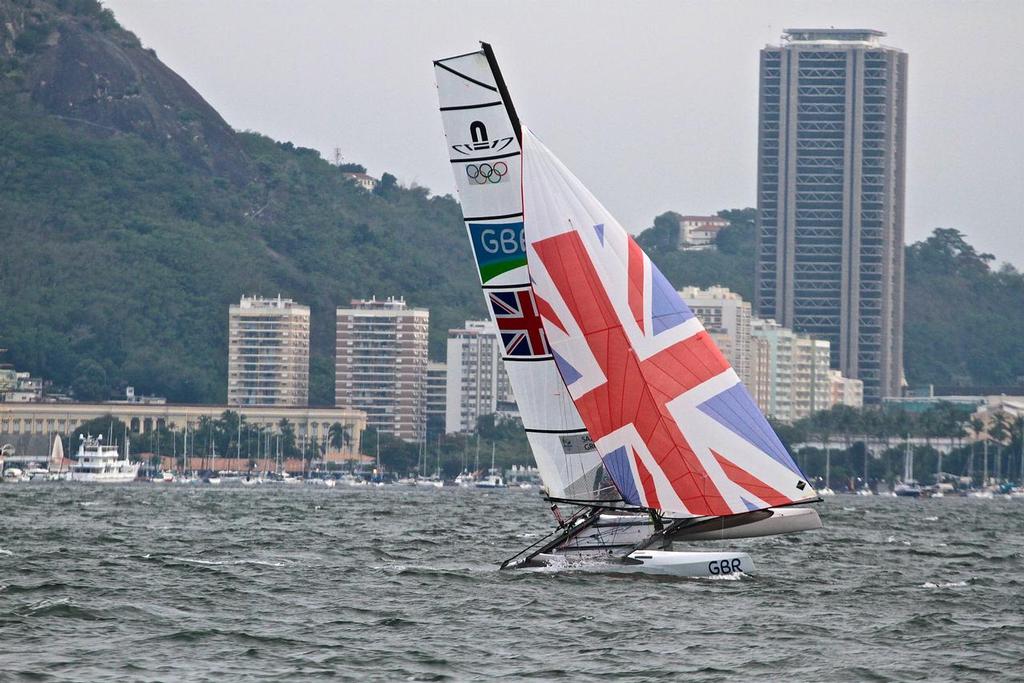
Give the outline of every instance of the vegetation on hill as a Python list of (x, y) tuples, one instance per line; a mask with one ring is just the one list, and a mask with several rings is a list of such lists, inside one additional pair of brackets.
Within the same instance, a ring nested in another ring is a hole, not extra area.
[[(4, 240), (0, 257), (0, 346), (10, 349), (5, 360), (72, 389), (78, 399), (108, 399), (127, 385), (181, 402), (224, 402), (226, 393), (227, 309), (244, 294), (282, 295), (310, 305), (312, 317), (311, 403), (333, 404), (334, 308), (358, 297), (404, 295), (410, 305), (431, 308), (431, 353), (441, 357), (446, 330), (484, 313), (458, 206), (451, 197), (430, 197), (424, 188), (403, 188), (387, 173), (375, 193), (363, 191), (343, 175), (358, 167), (335, 167), (314, 151), (229, 129), (192, 89), (89, 2), (0, 2), (0, 16), (15, 27), (15, 39), (0, 42), (0, 230)], [(57, 78), (65, 93), (35, 93), (26, 75), (77, 69), (61, 65), (68, 55), (89, 59), (87, 73)], [(53, 109), (63, 98), (78, 104), (73, 118)], [(82, 81), (105, 84), (99, 93), (89, 94)], [(131, 96), (110, 95), (114, 82)], [(45, 39), (24, 39), (28, 31)]]
[[(991, 255), (978, 253), (958, 230), (938, 227), (929, 238), (906, 247), (906, 275), (904, 345), (905, 373), (910, 386), (929, 384), (948, 386), (1024, 385), (1024, 275), (1008, 264), (993, 271)], [(756, 243), (754, 208), (718, 212), (733, 224), (719, 233), (717, 251), (677, 251), (678, 215), (671, 212), (658, 216), (650, 227), (636, 238), (675, 286), (722, 284), (753, 302)]]

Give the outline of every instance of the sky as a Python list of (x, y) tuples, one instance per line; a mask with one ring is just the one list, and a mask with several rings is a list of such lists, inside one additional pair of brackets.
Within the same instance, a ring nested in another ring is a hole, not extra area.
[(203, 95), (233, 127), (319, 150), (330, 160), (339, 149), (344, 161), (364, 164), (375, 177), (386, 171), (438, 194), (455, 193), (437, 106), (431, 60), (476, 49), (480, 40), (492, 43), (520, 116), (631, 232), (641, 231), (665, 210), (694, 215), (755, 205), (758, 55), (765, 44), (778, 44), (783, 30), (792, 27), (873, 28), (887, 32), (884, 44), (909, 52), (907, 203), (907, 241), (923, 240), (935, 227), (959, 228), (977, 248), (1024, 269), (1024, 61), (1018, 43), (1024, 28), (1024, 1), (725, 1), (625, 2), (618, 0), (495, 2), (490, 1), (184, 0), (103, 0), (120, 21)]

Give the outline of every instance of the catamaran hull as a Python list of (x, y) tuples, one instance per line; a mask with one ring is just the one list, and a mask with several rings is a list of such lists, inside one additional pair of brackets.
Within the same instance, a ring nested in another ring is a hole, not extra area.
[[(816, 509), (801, 507), (790, 507), (788, 508), (772, 508), (766, 511), (772, 515), (744, 523), (734, 524), (734, 517), (715, 518), (680, 531), (672, 535), (671, 541), (688, 541), (728, 540), (760, 537), (814, 530), (822, 528), (821, 521)], [(764, 513), (758, 510), (759, 515)]]
[(753, 573), (756, 567), (747, 553), (730, 551), (698, 552), (662, 550), (634, 551), (624, 559), (572, 558), (558, 554), (542, 554), (533, 559), (526, 567), (531, 568), (562, 569), (568, 570), (619, 573), (637, 573), (699, 578), (724, 578)]
[[(699, 521), (672, 534), (670, 540), (676, 542), (727, 540), (761, 537), (820, 529), (822, 525), (818, 512), (811, 508), (791, 507), (787, 508), (774, 508), (749, 514)], [(655, 530), (649, 516), (640, 514), (602, 514), (598, 521), (579, 532), (558, 548), (559, 552), (573, 552), (613, 551), (636, 546), (652, 534)]]

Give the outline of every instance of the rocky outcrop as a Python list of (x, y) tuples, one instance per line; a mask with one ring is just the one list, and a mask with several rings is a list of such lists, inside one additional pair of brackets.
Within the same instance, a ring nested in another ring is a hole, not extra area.
[(144, 49), (135, 35), (119, 26), (111, 13), (93, 0), (0, 0), (0, 96), (30, 99), (51, 114), (94, 135), (134, 134), (159, 144), (191, 164), (237, 183), (246, 183), (250, 175), (249, 164), (234, 131), (188, 83), (160, 61), (152, 50)]

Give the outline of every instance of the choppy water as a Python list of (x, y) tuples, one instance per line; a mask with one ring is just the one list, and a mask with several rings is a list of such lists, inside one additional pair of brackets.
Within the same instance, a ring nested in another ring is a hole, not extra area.
[(803, 535), (729, 542), (752, 553), (760, 574), (735, 580), (678, 579), (591, 573), (499, 572), (495, 564), (549, 530), (545, 510), (535, 493), (460, 490), (276, 488), (242, 489), (135, 484), (117, 487), (58, 484), (0, 485), (0, 678), (43, 680), (201, 680), (342, 678), (396, 680), (492, 679), (587, 680), (610, 676), (622, 680), (1002, 680), (1024, 677), (1024, 500), (833, 498), (819, 507), (827, 529)]

